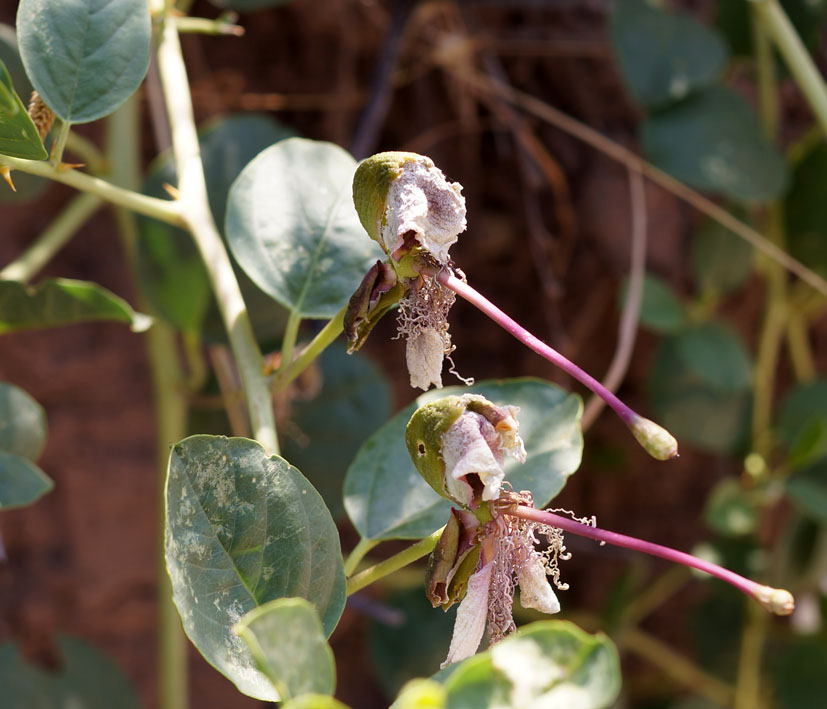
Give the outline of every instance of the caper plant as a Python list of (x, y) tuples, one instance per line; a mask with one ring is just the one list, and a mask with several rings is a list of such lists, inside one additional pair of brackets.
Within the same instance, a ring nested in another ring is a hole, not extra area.
[[(796, 606), (791, 592), (748, 579), (708, 559), (603, 529), (588, 509), (574, 512), (550, 507), (582, 455), (581, 399), (548, 382), (528, 377), (475, 383), (468, 372), (457, 373), (449, 321), (455, 297), (464, 298), (525, 345), (606, 401), (644, 449), (666, 469), (678, 453), (677, 439), (663, 427), (629, 408), (613, 391), (516, 322), (476, 290), (449, 252), (468, 226), (464, 191), (423, 154), (384, 151), (359, 162), (337, 145), (304, 139), (261, 117), (235, 117), (197, 131), (180, 33), (241, 34), (229, 14), (212, 21), (185, 15), (190, 3), (164, 0), (20, 0), (11, 61), (0, 61), (0, 173), (13, 191), (19, 176), (32, 175), (62, 183), (79, 192), (40, 239), (0, 272), (0, 332), (109, 319), (146, 333), (158, 405), (158, 440), (165, 478), (158, 502), (163, 512), (158, 657), (159, 705), (167, 709), (187, 706), (184, 632), (206, 660), (246, 695), (291, 709), (337, 707), (335, 663), (329, 643), (349, 598), (428, 555), (422, 592), (435, 609), (458, 606), (442, 669), (403, 686), (393, 706), (608, 707), (620, 693), (619, 660), (612, 640), (562, 619), (520, 624), (527, 610), (550, 616), (566, 610), (566, 533), (656, 556), (722, 580), (776, 615), (790, 615)], [(345, 558), (331, 507), (282, 446), (304, 386), (311, 389), (341, 334), (353, 361), (382, 316), (395, 315), (410, 386), (424, 393), (365, 440), (348, 467), (341, 502), (361, 539)], [(85, 221), (104, 204), (112, 205), (136, 283), (137, 308), (95, 283), (54, 278), (28, 283)], [(43, 413), (35, 401), (11, 384), (2, 384), (0, 438), (0, 509), (31, 504), (53, 486), (35, 463), (46, 437)], [(231, 357), (214, 365), (232, 436), (186, 431), (187, 393), (205, 382), (196, 375), (215, 312)], [(148, 100), (166, 116), (171, 144), (140, 188), (136, 168), (136, 94), (154, 56), (160, 82), (147, 90)], [(827, 94), (776, 2), (756, 2), (756, 20), (789, 61), (811, 104), (823, 108)], [(62, 707), (70, 681), (41, 676), (10, 654), (0, 654), (0, 675), (21, 672), (12, 706), (31, 706), (38, 690)], [(124, 685), (86, 688), (103, 706), (127, 706), (135, 700)], [(105, 156), (72, 126), (102, 119), (110, 136)], [(386, 540), (411, 540), (411, 546), (382, 561), (365, 560), (372, 548)], [(104, 660), (67, 643), (62, 648), (105, 672)], [(252, 299), (266, 300), (264, 324), (253, 321)], [(662, 12), (632, 1), (616, 12)], [(323, 321), (308, 343), (301, 339), (310, 320)], [(663, 174), (637, 161), (635, 168), (671, 185)], [(221, 150), (243, 135), (247, 152)], [(218, 188), (210, 168), (233, 173)], [(237, 375), (241, 392), (226, 383)], [(180, 358), (188, 353), (189, 379)], [(770, 453), (754, 450), (760, 464)]]

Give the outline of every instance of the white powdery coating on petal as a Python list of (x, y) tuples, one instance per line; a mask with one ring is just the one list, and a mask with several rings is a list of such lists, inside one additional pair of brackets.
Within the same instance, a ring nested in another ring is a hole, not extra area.
[(518, 583), (520, 587), (520, 603), (525, 608), (532, 608), (544, 613), (553, 614), (560, 611), (560, 604), (548, 581), (545, 568), (540, 557), (536, 552), (532, 552), (530, 556), (520, 568), (518, 574)]
[(410, 161), (403, 164), (401, 174), (391, 184), (387, 199), (386, 218), (380, 230), (380, 236), (390, 254), (403, 245), (403, 236), (412, 231), (420, 245), (428, 251), (442, 264), (449, 260), (448, 249), (458, 240), (458, 234), (466, 228), (466, 207), (459, 183), (449, 183), (441, 172), (427, 157), (419, 161)]
[(455, 622), (453, 635), (446, 660), (442, 663), (441, 667), (467, 658), (475, 654), (478, 648), (484, 632), (488, 610), (488, 599), (493, 563), (489, 563), (469, 577), (468, 589), (458, 608)]
[(453, 495), (452, 482), (459, 481), (470, 473), (477, 474), (485, 487), (482, 496), (483, 501), (498, 499), (504, 475), (502, 463), (502, 455), (498, 447), (499, 439), (493, 425), (481, 415), (474, 412), (466, 411), (446, 430), (442, 437), (442, 452), (446, 470), (446, 486)]
[(425, 328), (407, 338), (406, 345), (406, 360), (412, 387), (428, 390), (432, 384), (437, 388), (442, 388), (441, 374), (444, 357), (444, 345), (442, 336), (435, 328)]

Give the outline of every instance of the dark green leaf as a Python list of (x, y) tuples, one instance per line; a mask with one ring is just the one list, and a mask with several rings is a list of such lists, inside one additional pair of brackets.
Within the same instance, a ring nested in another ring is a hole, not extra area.
[(48, 155), (38, 134), (37, 129), (28, 114), (25, 106), (15, 91), (11, 78), (4, 63), (0, 60), (0, 153), (14, 157), (35, 160), (45, 160)]
[(678, 101), (697, 89), (712, 85), (720, 74), (728, 58), (725, 44), (717, 33), (694, 20), (691, 16), (654, 6), (645, 0), (617, 0), (611, 5), (610, 32), (613, 50), (626, 85), (632, 95), (643, 104), (651, 107)]
[(816, 698), (827, 696), (827, 646), (822, 633), (808, 637), (788, 637), (784, 645), (771, 653), (775, 691), (774, 696), (778, 709), (803, 709), (821, 701)]
[(710, 190), (743, 201), (766, 201), (781, 194), (786, 184), (786, 167), (783, 159), (776, 149), (763, 137), (757, 117), (747, 102), (732, 90), (721, 86), (705, 90), (666, 110), (650, 115), (642, 125), (641, 137), (646, 157), (656, 166), (693, 187)]
[[(641, 324), (657, 332), (674, 332), (682, 328), (686, 321), (686, 313), (683, 305), (671, 289), (669, 285), (657, 276), (648, 273), (644, 275), (641, 305), (639, 317)], [(625, 305), (628, 293), (628, 279), (625, 279), (621, 287), (620, 300)]]
[(92, 321), (114, 321), (128, 323), (134, 332), (142, 332), (150, 326), (152, 321), (148, 316), (135, 312), (123, 299), (98, 285), (90, 282), (56, 278), (43, 280), (37, 286), (29, 286), (16, 281), (0, 281), (0, 333), (4, 333), (37, 328), (52, 327)]
[(806, 155), (793, 169), (791, 187), (786, 198), (784, 210), (786, 225), (787, 247), (792, 255), (811, 268), (823, 273), (827, 273), (827, 202), (824, 198), (822, 186), (827, 182), (827, 146), (820, 142), (817, 147)]
[(89, 122), (108, 115), (137, 90), (148, 68), (150, 45), (150, 16), (146, 0), (21, 0), (18, 7), (17, 30), (21, 56), (29, 77), (45, 103), (63, 120), (73, 123)]
[(333, 653), (327, 643), (318, 615), (312, 605), (303, 598), (280, 598), (250, 611), (234, 626), (234, 630), (247, 644), (258, 667), (272, 682), (282, 699), (286, 700), (306, 694), (332, 695), (335, 689), (336, 676)]
[(57, 639), (63, 664), (57, 672), (51, 673), (26, 663), (14, 645), (10, 642), (0, 646), (0, 686), (2, 690), (2, 706), (6, 709), (93, 709), (138, 709), (139, 703), (135, 692), (119, 668), (108, 658), (85, 642), (71, 637), (64, 636)]
[[(717, 8), (717, 25), (727, 40), (734, 54), (744, 56), (753, 55), (752, 42), (752, 27), (749, 2), (742, 0), (718, 0), (716, 4)], [(780, 0), (780, 4), (788, 15), (796, 31), (811, 51), (817, 47), (827, 4), (824, 0)]]
[(356, 163), (348, 153), (333, 144), (296, 138), (281, 142), (264, 151), (246, 167), (231, 188), (227, 206), (226, 233), (229, 245), (238, 263), (258, 286), (283, 305), (301, 317), (330, 319), (345, 305), (369, 269), (383, 254), (379, 246), (365, 234), (352, 203), (351, 184)]
[(685, 349), (679, 335), (664, 339), (660, 345), (649, 373), (647, 391), (658, 421), (680, 440), (716, 452), (732, 451), (741, 441), (747, 430), (750, 396), (746, 389), (736, 392), (721, 389), (709, 382), (710, 377), (699, 374), (696, 367), (690, 367), (684, 359)]
[(788, 463), (796, 468), (822, 459), (827, 453), (827, 379), (818, 379), (798, 386), (788, 393), (782, 403), (778, 419), (778, 435), (788, 452)]
[(675, 340), (680, 358), (685, 366), (699, 376), (714, 389), (723, 392), (739, 392), (749, 388), (751, 379), (751, 363), (750, 358), (739, 337), (730, 327), (719, 322), (709, 322), (684, 331), (677, 336)]
[(337, 530), (320, 496), (298, 470), (278, 456), (268, 456), (257, 442), (240, 438), (193, 436), (175, 445), (171, 453), (167, 485), (166, 557), (175, 600), (186, 632), (206, 659), (235, 683), (242, 692), (266, 701), (276, 701), (277, 695), (268, 679), (255, 668), (254, 661), (243, 641), (230, 630), (249, 611), (273, 599), (300, 596), (310, 601), (319, 613), (325, 633), (330, 635), (340, 616), (345, 602), (345, 580)]
[(313, 376), (321, 376), (321, 388), (310, 400), (298, 396), (292, 400), (290, 426), (280, 428), (284, 456), (301, 469), (325, 500), (334, 517), (342, 513), (342, 486), (349, 462), (353, 459), (362, 443), (387, 420), (390, 414), (390, 391), (388, 383), (382, 372), (365, 357), (357, 353), (347, 355), (344, 348), (334, 344), (326, 349), (318, 360), (320, 367)]
[(10, 384), (0, 382), (0, 450), (36, 461), (45, 446), (47, 425), (45, 413), (36, 400), (23, 390)]
[[(203, 327), (208, 339), (224, 340), (222, 322), (209, 286), (209, 281), (200, 256), (191, 238), (186, 232), (148, 218), (140, 218), (139, 223), (138, 257), (139, 275), (143, 291), (156, 311), (175, 326), (186, 331), (198, 331)], [(270, 118), (256, 114), (230, 116), (210, 121), (201, 128), (199, 142), (206, 177), (210, 207), (217, 224), (223, 228), (227, 195), (231, 185), (246, 164), (263, 149), (293, 134), (290, 130)], [(235, 269), (257, 336), (261, 339), (269, 339), (282, 331), (285, 318), (284, 310), (250, 281), (239, 268)], [(157, 197), (167, 197), (163, 184), (176, 184), (175, 169), (169, 155), (165, 154), (154, 165), (144, 187), (144, 192)]]
[(753, 249), (748, 243), (716, 222), (710, 220), (698, 229), (693, 238), (691, 248), (691, 264), (694, 281), (701, 292), (723, 295), (739, 287), (747, 278), (752, 268), (753, 256)]
[(483, 382), (470, 387), (450, 387), (424, 393), (376, 432), (361, 448), (349, 468), (345, 481), (345, 507), (358, 532), (366, 539), (417, 539), (428, 535), (446, 523), (450, 503), (437, 495), (418, 473), (410, 459), (405, 443), (405, 427), (417, 407), (451, 394), (478, 393), (497, 405), (519, 405), (520, 432), (525, 442), (527, 460), (522, 465), (510, 459), (505, 462), (506, 478), (516, 490), (532, 490), (537, 506), (543, 506), (561, 490), (567, 477), (579, 467), (582, 450), (582, 436), (580, 430), (582, 403), (578, 396), (568, 394), (553, 384), (537, 379), (526, 378)]
[(822, 524), (827, 524), (827, 477), (824, 470), (815, 471), (793, 476), (785, 481), (785, 489), (787, 496), (804, 515)]

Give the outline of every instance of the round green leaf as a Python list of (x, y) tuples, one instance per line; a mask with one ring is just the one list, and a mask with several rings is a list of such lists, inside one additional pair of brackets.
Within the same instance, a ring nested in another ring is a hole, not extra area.
[[(200, 255), (189, 234), (170, 225), (147, 218), (139, 218), (138, 271), (143, 291), (156, 311), (175, 326), (186, 331), (204, 330), (207, 339), (224, 340), (223, 326)], [(209, 202), (216, 224), (223, 228), (227, 198), (230, 187), (246, 164), (265, 148), (293, 134), (291, 130), (268, 117), (256, 114), (239, 114), (209, 121), (199, 130), (199, 143), (207, 184)], [(238, 280), (257, 335), (260, 339), (270, 339), (282, 331), (286, 317), (283, 309), (251, 282), (241, 270), (236, 268)], [(169, 154), (164, 154), (153, 166), (144, 186), (144, 193), (158, 197), (166, 197), (165, 183), (176, 184), (175, 170)]]
[(318, 616), (312, 605), (303, 598), (279, 598), (251, 611), (234, 626), (234, 630), (247, 644), (259, 668), (272, 682), (282, 699), (286, 700), (306, 694), (332, 695), (335, 689), (336, 676), (333, 653), (328, 645)]
[(21, 56), (28, 75), (44, 102), (63, 120), (73, 123), (89, 122), (108, 115), (137, 90), (148, 68), (150, 45), (150, 18), (147, 0), (21, 0), (18, 7), (17, 30)]
[(256, 669), (253, 658), (242, 640), (230, 630), (250, 610), (276, 598), (302, 597), (311, 602), (320, 615), (325, 633), (330, 635), (340, 616), (345, 602), (345, 580), (337, 530), (320, 496), (300, 472), (278, 456), (268, 456), (258, 443), (247, 439), (201, 436), (187, 438), (172, 448), (167, 481), (166, 558), (176, 604), (186, 633), (208, 661), (235, 683), (241, 692), (269, 702), (279, 698), (268, 678)]
[(0, 450), (35, 461), (40, 455), (45, 445), (47, 426), (45, 412), (36, 400), (23, 390), (10, 384), (0, 382)]
[(416, 408), (445, 396), (469, 393), (481, 394), (497, 405), (515, 405), (520, 407), (518, 418), (527, 453), (525, 464), (509, 459), (505, 463), (506, 478), (516, 490), (532, 490), (537, 507), (543, 506), (561, 490), (566, 480), (579, 466), (582, 452), (582, 437), (580, 429), (582, 402), (578, 396), (569, 394), (553, 384), (537, 379), (523, 378), (482, 382), (470, 387), (449, 387), (424, 393), (376, 432), (360, 449), (347, 472), (344, 489), (345, 507), (353, 523), (363, 538), (375, 540), (396, 539), (420, 539), (446, 524), (450, 503), (436, 494), (418, 473), (410, 459), (405, 443), (405, 427)]
[(786, 184), (786, 166), (781, 154), (763, 137), (757, 117), (745, 99), (730, 89), (718, 85), (691, 97), (681, 103), (649, 116), (642, 125), (641, 136), (645, 155), (656, 166), (693, 187), (715, 191), (738, 200), (751, 201), (766, 201), (781, 194)]
[(738, 392), (749, 388), (751, 379), (751, 363), (750, 358), (739, 337), (730, 327), (719, 322), (709, 322), (683, 331), (676, 338), (677, 349), (684, 365), (699, 376), (714, 389), (724, 392)]
[(694, 235), (691, 247), (691, 266), (694, 280), (701, 292), (706, 293), (711, 292), (722, 295), (736, 289), (745, 281), (752, 269), (753, 257), (753, 249), (747, 242), (719, 224), (709, 220)]
[(136, 709), (140, 706), (136, 693), (120, 669), (107, 657), (83, 640), (61, 635), (57, 640), (61, 658), (60, 670), (50, 672), (27, 663), (13, 644), (8, 642), (0, 647), (0, 685), (3, 689), (3, 708), (10, 709), (108, 709), (115, 707), (122, 709)]
[(652, 107), (680, 100), (697, 89), (713, 84), (727, 62), (727, 49), (719, 35), (696, 21), (690, 16), (654, 6), (645, 0), (617, 0), (612, 4), (609, 18), (612, 47), (625, 82), (631, 94), (644, 105)]
[(53, 481), (40, 470), (36, 465), (26, 458), (0, 450), (0, 509), (7, 509), (29, 505), (41, 497), (53, 488)]
[(152, 320), (149, 316), (134, 311), (125, 300), (97, 284), (71, 279), (54, 278), (43, 280), (34, 287), (15, 281), (0, 281), (0, 333), (12, 332), (37, 328), (53, 327), (92, 321), (112, 321), (128, 323), (134, 332), (143, 332), (151, 326)]
[[(641, 324), (657, 332), (674, 332), (680, 329), (686, 321), (686, 312), (683, 305), (667, 283), (659, 277), (647, 272), (644, 276), (641, 304), (639, 317)], [(625, 305), (628, 293), (628, 279), (625, 279), (621, 287), (620, 300)]]
[(285, 457), (299, 467), (325, 500), (334, 517), (342, 513), (342, 486), (349, 462), (353, 459), (362, 443), (389, 418), (391, 411), (390, 388), (385, 376), (369, 359), (358, 352), (348, 356), (343, 346), (334, 344), (326, 349), (318, 360), (321, 389), (310, 399), (296, 398), (292, 401), (290, 427), (281, 427), (282, 449)]
[(379, 246), (365, 234), (352, 203), (351, 185), (356, 163), (348, 153), (333, 144), (296, 138), (281, 142), (264, 151), (248, 164), (231, 188), (227, 205), (226, 232), (229, 245), (238, 263), (260, 288), (299, 316), (311, 318), (331, 318), (345, 305), (369, 269), (383, 254)]

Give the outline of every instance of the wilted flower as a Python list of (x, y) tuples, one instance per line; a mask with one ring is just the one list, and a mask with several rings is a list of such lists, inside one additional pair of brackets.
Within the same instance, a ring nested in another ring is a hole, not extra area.
[[(466, 210), (460, 184), (449, 182), (429, 158), (414, 153), (388, 152), (375, 155), (362, 162), (357, 169), (353, 184), (353, 200), (361, 222), (370, 236), (379, 243), (389, 257), (388, 264), (376, 264), (351, 299), (345, 320), (351, 351), (359, 347), (376, 321), (394, 304), (399, 303), (399, 336), (406, 338), (406, 359), (412, 387), (425, 389), (442, 386), (441, 372), (444, 359), (453, 351), (448, 328), (447, 316), (456, 295), (429, 275), (423, 275), (424, 266), (431, 268), (449, 265), (449, 250), (466, 226)], [(387, 275), (391, 268), (394, 274), (392, 279)]]

